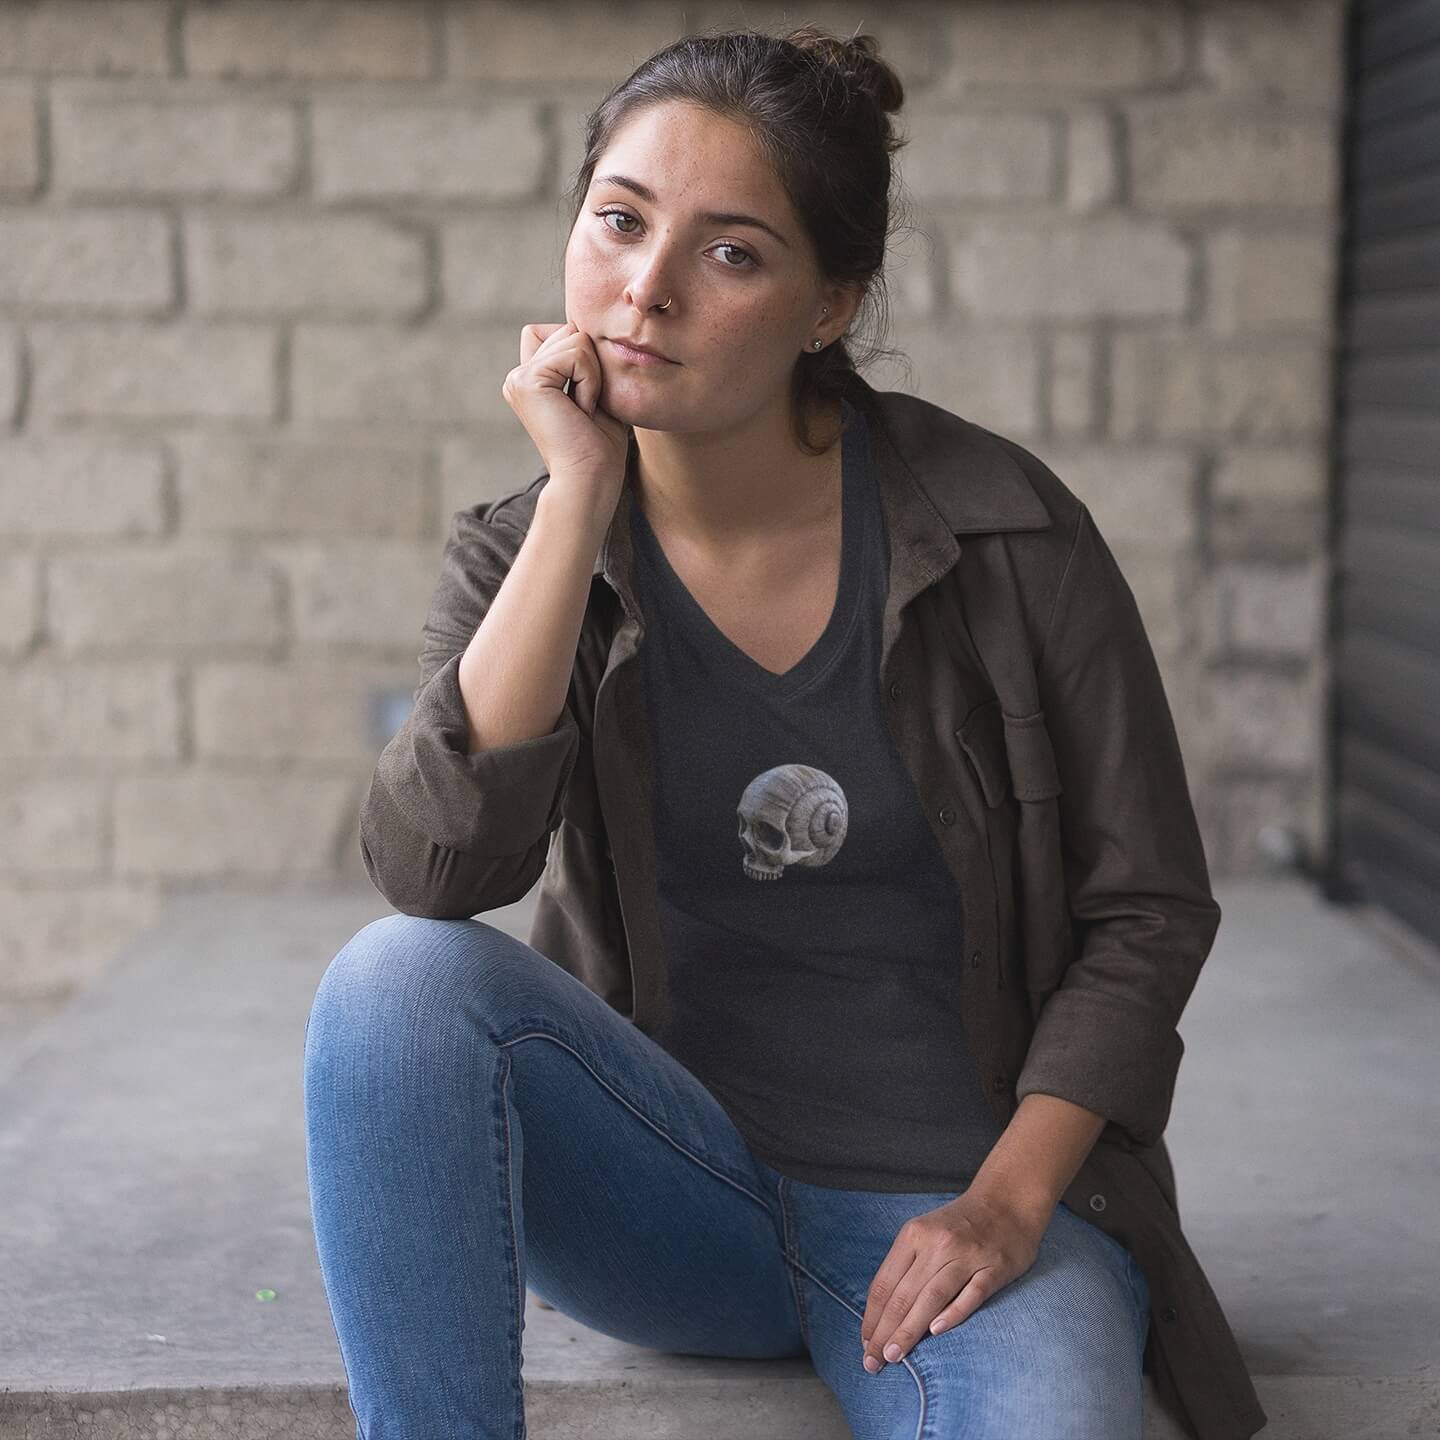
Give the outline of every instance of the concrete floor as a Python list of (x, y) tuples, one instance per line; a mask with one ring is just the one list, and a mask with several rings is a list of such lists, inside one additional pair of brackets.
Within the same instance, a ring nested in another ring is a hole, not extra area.
[[(230, 1436), (272, 1429), (351, 1437), (342, 1367), (315, 1259), (304, 1172), (301, 1077), (305, 1017), (323, 968), (351, 934), (390, 908), (372, 894), (314, 898), (183, 897), (82, 995), (53, 1014), (8, 1016), (0, 1039), (0, 1440), (42, 1434)], [(1224, 916), (1215, 948), (1180, 1025), (1186, 1048), (1168, 1134), (1186, 1232), (1227, 1311), (1270, 1417), (1268, 1437), (1440, 1435), (1440, 1253), (1434, 1218), (1440, 1179), (1440, 957), (1365, 911), (1333, 909), (1300, 880), (1216, 885)], [(806, 1362), (713, 1361), (654, 1354), (589, 1332), (531, 1302), (524, 1331), (527, 1414), (534, 1435), (725, 1440), (836, 1440), (847, 1435), (837, 1407)], [(485, 917), (525, 936), (531, 900)], [(1172, 1434), (1157, 1417), (1146, 1435)]]

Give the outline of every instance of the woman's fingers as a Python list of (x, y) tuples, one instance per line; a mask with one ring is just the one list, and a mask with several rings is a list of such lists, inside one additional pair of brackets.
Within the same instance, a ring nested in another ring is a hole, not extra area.
[(600, 388), (601, 375), (597, 358), (592, 346), (586, 345), (575, 349), (573, 360), (573, 382), (571, 388), (571, 395), (588, 415), (594, 416)]
[(528, 363), (542, 346), (560, 332), (573, 330), (573, 321), (528, 324), (522, 327), (520, 346), (520, 364)]

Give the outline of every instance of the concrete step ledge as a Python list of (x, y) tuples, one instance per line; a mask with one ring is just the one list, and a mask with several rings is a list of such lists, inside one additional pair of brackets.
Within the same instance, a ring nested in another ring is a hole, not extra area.
[[(785, 1362), (727, 1362), (747, 1367), (744, 1376), (728, 1372), (724, 1361), (684, 1362), (673, 1356), (651, 1375), (525, 1382), (527, 1431), (541, 1440), (851, 1440), (834, 1398), (817, 1377)], [(13, 1392), (0, 1395), (0, 1440), (221, 1440), (284, 1436), (289, 1440), (354, 1440), (356, 1431), (343, 1383), (135, 1389), (100, 1392)], [(1422, 1379), (1322, 1376), (1261, 1376), (1254, 1382), (1270, 1421), (1261, 1433), (1269, 1440), (1309, 1440), (1330, 1436), (1359, 1440), (1395, 1440), (1440, 1434), (1440, 1381)], [(1183, 1435), (1154, 1404), (1147, 1400), (1145, 1440), (1183, 1440)]]
[[(0, 1069), (0, 1440), (176, 1440), (183, 1436), (354, 1436), (341, 1363), (315, 1255), (305, 1177), (301, 1093), (304, 1022), (322, 971), (346, 939), (389, 908), (371, 896), (177, 899), (92, 987), (34, 1031)], [(1216, 887), (1226, 921), (1183, 1024), (1187, 1052), (1168, 1133), (1188, 1235), (1229, 1315), (1269, 1417), (1265, 1440), (1317, 1440), (1440, 1435), (1440, 1296), (1431, 1217), (1440, 1182), (1440, 1098), (1433, 1037), (1440, 1032), (1440, 963), (1399, 950), (1297, 885)], [(528, 1430), (540, 1440), (848, 1440), (839, 1406), (805, 1360), (762, 1362), (664, 1354), (634, 1347), (588, 1330), (530, 1297), (523, 1344)], [(1148, 1440), (1184, 1440), (1150, 1396)], [(525, 935), (528, 904), (485, 917)]]

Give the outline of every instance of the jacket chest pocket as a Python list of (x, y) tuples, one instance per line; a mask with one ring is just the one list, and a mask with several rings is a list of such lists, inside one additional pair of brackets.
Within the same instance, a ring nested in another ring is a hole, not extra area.
[(1043, 710), (1024, 717), (1005, 713), (997, 697), (977, 705), (954, 734), (973, 767), (986, 803), (993, 809), (1011, 794), (1020, 802), (1046, 801), (1061, 793), (1060, 777)]
[(1016, 799), (1022, 802), (1040, 802), (1058, 796), (1062, 791), (1052, 743), (1042, 711), (1025, 716), (1003, 715), (1004, 744)]
[(987, 806), (993, 808), (1001, 804), (1010, 788), (1003, 734), (1004, 729), (999, 698), (992, 698), (975, 706), (954, 734), (974, 771)]
[(954, 733), (974, 769), (988, 807), (998, 807), (1009, 793), (1019, 802), (1040, 802), (1057, 796), (1062, 792), (1053, 747), (1042, 711), (1026, 716), (1013, 716), (1004, 712), (998, 697), (978, 704)]

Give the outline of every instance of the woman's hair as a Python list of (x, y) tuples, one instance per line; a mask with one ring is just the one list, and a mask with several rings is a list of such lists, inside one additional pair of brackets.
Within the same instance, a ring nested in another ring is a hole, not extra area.
[[(753, 29), (686, 36), (654, 53), (609, 93), (586, 119), (583, 156), (570, 192), (572, 230), (600, 159), (620, 125), (642, 109), (667, 102), (690, 102), (746, 127), (772, 165), (812, 243), (822, 278), (830, 283), (857, 283), (864, 289), (858, 316), (874, 310), (881, 335), (889, 324), (884, 268), (891, 218), (892, 154), (907, 142), (895, 134), (888, 116), (903, 105), (903, 88), (894, 68), (878, 57), (875, 37), (862, 33), (845, 40), (809, 24), (778, 37)], [(806, 422), (816, 402), (858, 392), (855, 357), (848, 336), (797, 359), (791, 383), (792, 420), (801, 449), (816, 455), (827, 447), (811, 442)], [(870, 338), (862, 346), (861, 363), (898, 353)]]

